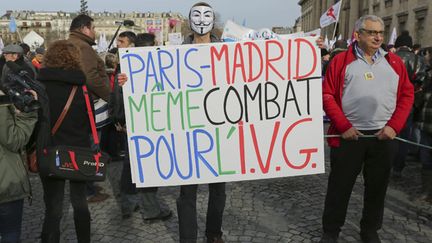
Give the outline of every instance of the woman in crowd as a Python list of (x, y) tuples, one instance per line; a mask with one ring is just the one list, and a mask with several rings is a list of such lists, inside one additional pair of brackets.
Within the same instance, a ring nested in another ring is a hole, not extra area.
[[(54, 136), (52, 137), (54, 145), (65, 145), (81, 147), (90, 147), (90, 143), (89, 134), (91, 133), (89, 120), (86, 108), (85, 99), (81, 86), (85, 84), (86, 80), (84, 74), (81, 70), (80, 59), (80, 50), (70, 42), (66, 40), (59, 40), (51, 44), (45, 54), (38, 78), (45, 86), (50, 102), (49, 106), (51, 127), (52, 128), (58, 119), (68, 99), (73, 87), (77, 85), (77, 90), (69, 109), (63, 121)], [(60, 242), (60, 224), (62, 215), (64, 194), (65, 180), (41, 176), (44, 191), (45, 215), (42, 232), (42, 243)], [(70, 197), (74, 213), (74, 220), (77, 237), (77, 242), (90, 242), (90, 214), (86, 198), (86, 183), (81, 181), (76, 181), (70, 180)]]

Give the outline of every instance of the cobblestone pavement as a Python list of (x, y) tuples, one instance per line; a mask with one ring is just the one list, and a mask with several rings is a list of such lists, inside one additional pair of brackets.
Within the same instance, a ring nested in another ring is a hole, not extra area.
[[(230, 242), (317, 242), (321, 234), (321, 219), (328, 175), (328, 161), (326, 174), (306, 176), (231, 183), (227, 183), (227, 200), (223, 223), (224, 241)], [(159, 196), (163, 202), (173, 210), (174, 216), (166, 222), (144, 223), (139, 212), (135, 212), (131, 218), (125, 220), (121, 219), (119, 199), (119, 181), (122, 162), (114, 162), (109, 165), (109, 172), (108, 179), (100, 184), (111, 197), (102, 203), (90, 204), (92, 219), (92, 242), (178, 242), (178, 224), (175, 201), (179, 193), (179, 187), (167, 187), (159, 189)], [(379, 232), (383, 242), (432, 242), (432, 207), (413, 200), (419, 195), (420, 185), (420, 164), (416, 162), (409, 162), (401, 180), (392, 180), (387, 195), (383, 229)], [(24, 214), (22, 238), (24, 242), (40, 242), (39, 237), (42, 225), (44, 208), (42, 199), (43, 193), (39, 177), (32, 174), (31, 181), (33, 188), (34, 198), (31, 206), (26, 203)], [(348, 210), (347, 219), (341, 233), (340, 242), (359, 242), (359, 224), (362, 206), (363, 182), (359, 176), (353, 192)], [(74, 229), (72, 209), (67, 192), (65, 202), (64, 215), (62, 223), (62, 242), (76, 242)], [(205, 229), (205, 217), (208, 187), (204, 185), (199, 187), (198, 206), (199, 242), (204, 242), (203, 233)]]

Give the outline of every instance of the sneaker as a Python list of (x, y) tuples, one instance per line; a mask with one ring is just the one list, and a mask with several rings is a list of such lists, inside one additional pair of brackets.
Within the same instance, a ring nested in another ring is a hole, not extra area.
[(360, 237), (363, 243), (381, 243), (381, 241), (377, 232), (375, 231), (371, 232), (360, 232)]
[(162, 220), (163, 221), (167, 220), (172, 217), (172, 211), (168, 209), (161, 209), (160, 213), (156, 216), (154, 217), (144, 218), (145, 221), (150, 223), (154, 221)]
[(108, 197), (109, 199), (109, 195), (105, 193), (98, 192), (95, 194), (87, 197), (87, 202), (90, 203), (94, 203), (101, 202), (107, 199)]
[(337, 243), (338, 241), (338, 235), (329, 233), (323, 233), (323, 234), (319, 242), (320, 243)]

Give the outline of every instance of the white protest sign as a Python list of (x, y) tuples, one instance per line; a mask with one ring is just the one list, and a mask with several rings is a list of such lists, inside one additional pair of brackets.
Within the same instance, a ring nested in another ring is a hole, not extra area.
[(225, 24), (221, 38), (224, 42), (230, 42), (243, 41), (250, 40), (254, 39), (254, 38), (256, 34), (255, 30), (239, 25), (234, 22), (230, 20), (227, 20)]
[(182, 38), (182, 34), (180, 33), (168, 33), (168, 40), (170, 45), (181, 45), (183, 41)]
[(123, 87), (127, 125), (129, 151), (133, 182), (139, 187), (166, 186), (248, 180), (315, 174), (324, 172), (324, 147), (322, 113), (321, 67), (320, 54), (315, 43), (316, 38), (307, 37), (283, 40), (252, 41), (232, 43), (219, 43), (162, 47), (157, 50), (147, 47), (120, 49), (121, 70), (128, 75), (128, 81)]

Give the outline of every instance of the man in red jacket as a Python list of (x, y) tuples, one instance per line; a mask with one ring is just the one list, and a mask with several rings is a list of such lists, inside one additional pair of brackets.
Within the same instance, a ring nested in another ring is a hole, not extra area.
[[(355, 24), (355, 37), (356, 41), (348, 50), (337, 55), (328, 66), (323, 85), (323, 101), (324, 109), (331, 122), (329, 134), (340, 134), (342, 139), (336, 138), (329, 139), (331, 166), (323, 216), (323, 235), (320, 242), (336, 242), (340, 231), (344, 223), (349, 199), (358, 174), (363, 170), (364, 184), (364, 205), (360, 227), (360, 236), (363, 242), (381, 242), (377, 233), (382, 224), (385, 197), (392, 163), (397, 146), (394, 139), (403, 127), (413, 104), (413, 86), (409, 80), (405, 66), (399, 57), (380, 48), (384, 35), (384, 25), (381, 18), (371, 15), (360, 17)], [(364, 135), (372, 135), (372, 137), (360, 138)]]

